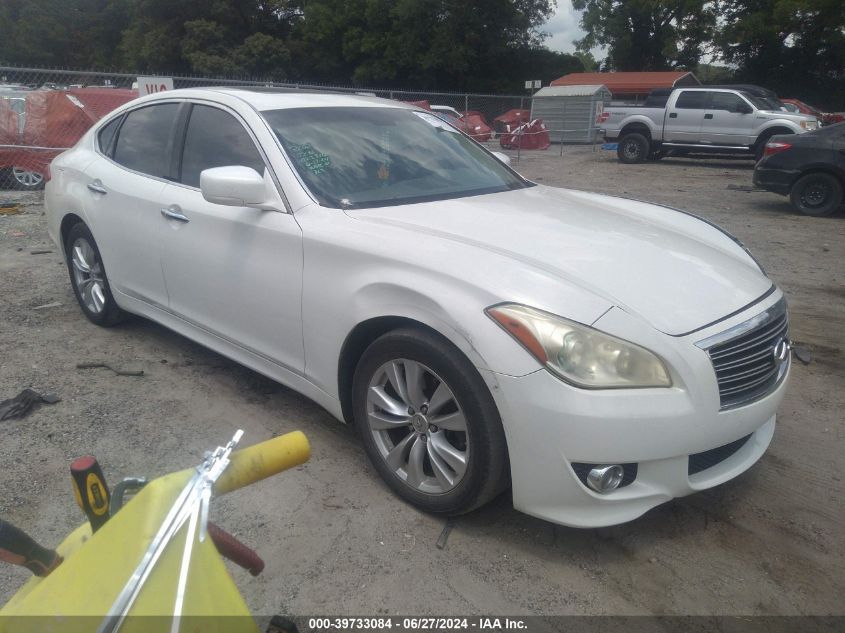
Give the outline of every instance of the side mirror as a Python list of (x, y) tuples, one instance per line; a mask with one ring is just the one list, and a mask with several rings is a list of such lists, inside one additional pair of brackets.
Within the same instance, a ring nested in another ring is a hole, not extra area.
[(741, 114), (749, 114), (753, 112), (753, 110), (747, 103), (741, 103), (736, 106), (734, 111)]
[(200, 175), (200, 188), (204, 199), (212, 203), (229, 206), (266, 208), (268, 204), (268, 196), (264, 178), (253, 169), (245, 166), (226, 166), (203, 170)]
[(510, 157), (503, 153), (498, 151), (493, 151), (492, 154), (501, 162), (507, 166), (511, 166), (511, 161)]

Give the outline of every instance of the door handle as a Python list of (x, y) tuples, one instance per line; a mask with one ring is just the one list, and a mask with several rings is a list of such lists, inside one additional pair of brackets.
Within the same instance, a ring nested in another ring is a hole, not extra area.
[(669, 114), (669, 118), (677, 118), (677, 113), (673, 112)]
[(713, 114), (711, 113), (704, 115), (704, 119), (713, 119)]
[(189, 218), (183, 214), (176, 208), (161, 208), (160, 211), (163, 217), (185, 223), (189, 223)]
[(104, 195), (108, 193), (108, 192), (102, 185), (99, 180), (96, 180), (87, 184), (87, 187), (90, 191)]

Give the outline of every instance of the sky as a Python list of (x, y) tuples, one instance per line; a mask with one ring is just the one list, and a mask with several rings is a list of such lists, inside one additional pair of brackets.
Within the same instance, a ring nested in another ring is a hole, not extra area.
[[(545, 41), (546, 46), (551, 50), (569, 53), (576, 51), (573, 41), (581, 38), (584, 34), (579, 25), (580, 21), (580, 12), (574, 10), (569, 0), (558, 0), (556, 12), (553, 17), (540, 29), (551, 35)], [(604, 50), (596, 48), (592, 51), (594, 56), (598, 59), (604, 58)]]

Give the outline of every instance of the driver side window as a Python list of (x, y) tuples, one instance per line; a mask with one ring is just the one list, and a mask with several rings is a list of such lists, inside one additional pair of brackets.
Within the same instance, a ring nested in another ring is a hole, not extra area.
[(242, 124), (232, 115), (218, 108), (196, 104), (192, 107), (186, 133), (179, 181), (185, 185), (200, 188), (200, 175), (203, 170), (216, 167), (236, 165), (251, 167), (260, 174), (264, 172), (265, 164), (252, 139)]
[(745, 105), (745, 101), (737, 95), (731, 93), (713, 92), (711, 95), (711, 102), (710, 109), (715, 110), (721, 110), (731, 112), (737, 112), (742, 105)]

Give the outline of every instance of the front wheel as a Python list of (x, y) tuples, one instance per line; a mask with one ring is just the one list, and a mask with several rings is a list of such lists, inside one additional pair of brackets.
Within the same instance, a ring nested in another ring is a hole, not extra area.
[(617, 151), (617, 155), (620, 161), (627, 164), (642, 163), (648, 158), (650, 151), (650, 145), (649, 141), (643, 134), (637, 133), (629, 133), (622, 137), (618, 144)]
[(820, 172), (805, 175), (798, 179), (791, 189), (790, 199), (794, 208), (805, 215), (814, 216), (828, 216), (836, 212), (843, 202), (843, 187), (839, 180), (831, 174)]
[(503, 430), (498, 411), (484, 381), (469, 361), (452, 345), (435, 334), (415, 329), (402, 329), (383, 335), (365, 351), (356, 369), (353, 384), (353, 404), (355, 421), (368, 456), (384, 481), (401, 497), (424, 511), (448, 515), (465, 513), (489, 501), (507, 486), (507, 453)]
[(111, 326), (123, 320), (126, 315), (117, 305), (112, 295), (99, 250), (91, 232), (84, 223), (80, 222), (70, 228), (65, 243), (66, 261), (72, 286), (78, 302), (85, 316), (92, 322), (101, 326)]

